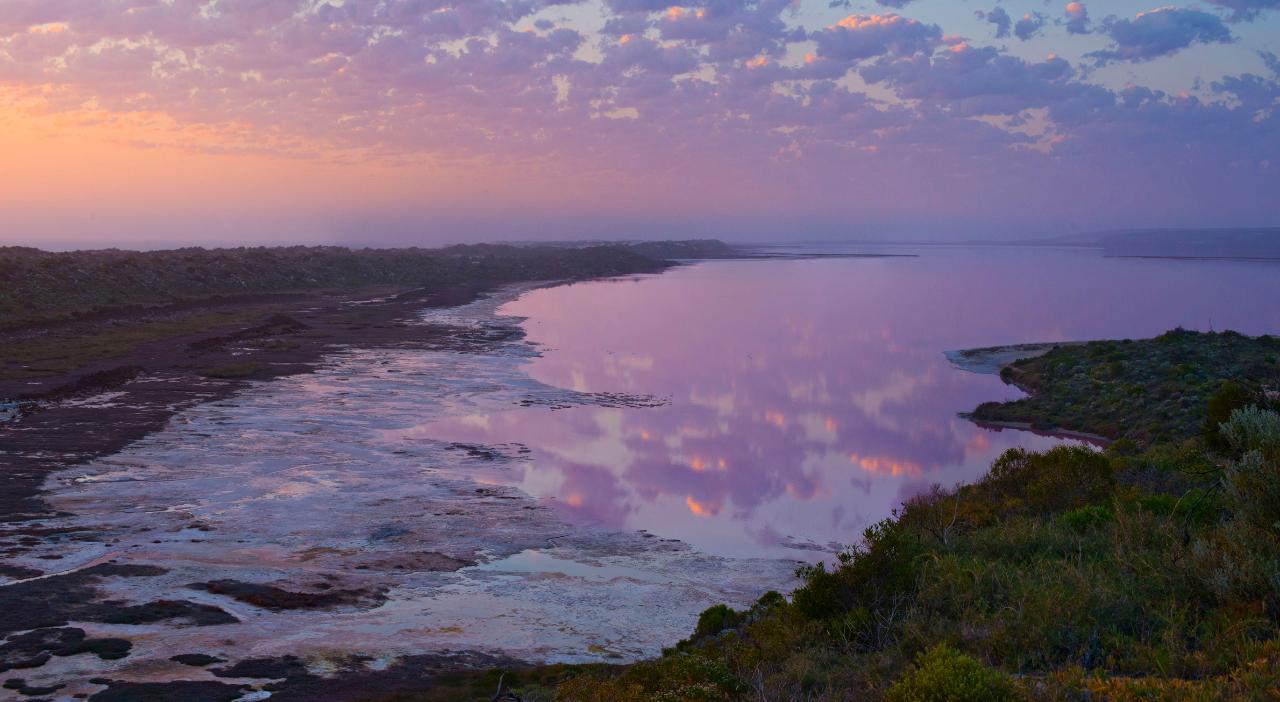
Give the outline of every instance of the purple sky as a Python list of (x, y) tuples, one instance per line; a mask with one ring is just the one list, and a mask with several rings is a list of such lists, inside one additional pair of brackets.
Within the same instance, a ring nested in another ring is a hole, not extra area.
[(1119, 227), (1280, 225), (1280, 0), (1203, 0), (1160, 7), (1143, 1), (1071, 2), (968, 0), (787, 1), (543, 0), (3, 0), (0, 4), (0, 208), (7, 216), (0, 243), (68, 245), (273, 242), (418, 243), (529, 238), (715, 236), (736, 239), (1033, 237)]

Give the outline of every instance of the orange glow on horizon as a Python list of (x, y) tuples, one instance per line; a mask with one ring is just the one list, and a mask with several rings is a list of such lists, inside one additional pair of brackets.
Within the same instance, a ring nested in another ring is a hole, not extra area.
[(294, 235), (310, 243), (326, 243), (333, 215), (363, 216), (367, 213), (450, 213), (482, 204), (492, 209), (494, 191), (504, 192), (505, 207), (531, 212), (552, 212), (613, 201), (619, 180), (603, 174), (584, 181), (579, 172), (559, 171), (553, 162), (539, 167), (425, 154), (376, 153), (284, 138), (244, 120), (223, 124), (183, 122), (159, 111), (115, 112), (85, 101), (77, 108), (75, 97), (54, 88), (26, 89), (0, 83), (0, 205), (11, 231), (42, 247), (43, 241), (98, 244), (112, 223), (126, 223), (130, 231), (148, 222), (162, 222), (166, 238), (176, 243), (190, 237), (188, 227), (199, 221), (200, 236), (215, 237), (221, 229), (234, 242), (276, 232), (275, 221), (297, 222)]

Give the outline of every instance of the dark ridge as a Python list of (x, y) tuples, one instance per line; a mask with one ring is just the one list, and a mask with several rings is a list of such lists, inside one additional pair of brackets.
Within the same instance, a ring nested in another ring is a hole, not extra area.
[[(494, 284), (530, 280), (575, 279), (602, 275), (657, 271), (665, 267), (667, 244), (644, 244), (642, 248), (614, 245), (570, 249), (542, 246), (467, 245), (433, 249), (350, 249), (339, 247), (301, 247), (210, 249), (194, 248), (144, 252), (109, 250), (52, 253), (21, 247), (0, 248), (0, 327), (16, 327), (29, 322), (89, 315), (106, 310), (157, 306), (216, 297), (362, 289), (380, 285), (411, 286), (424, 285), (439, 286), (478, 281)], [(669, 250), (694, 253), (721, 249), (706, 242), (671, 246)]]

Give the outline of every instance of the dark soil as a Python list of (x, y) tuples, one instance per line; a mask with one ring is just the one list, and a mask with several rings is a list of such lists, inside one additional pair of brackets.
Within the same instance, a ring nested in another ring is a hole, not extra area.
[(225, 662), (224, 659), (206, 654), (198, 653), (182, 654), (173, 656), (168, 660), (195, 667), (203, 667), (218, 663)]
[(334, 589), (317, 592), (296, 592), (269, 585), (242, 582), (229, 579), (192, 584), (192, 588), (230, 597), (238, 601), (258, 607), (274, 611), (306, 609), (325, 609), (342, 606), (376, 607), (386, 601), (385, 592), (360, 589)]
[(128, 654), (131, 644), (125, 639), (89, 639), (81, 629), (66, 627), (72, 621), (135, 625), (175, 619), (197, 627), (237, 622), (234, 616), (214, 606), (184, 601), (163, 600), (133, 605), (111, 600), (103, 600), (95, 585), (103, 579), (111, 577), (153, 577), (165, 573), (164, 569), (148, 566), (107, 563), (71, 573), (9, 584), (0, 588), (0, 635), (10, 635), (0, 646), (0, 671), (16, 668), (32, 668), (42, 666), (52, 656), (74, 655), (78, 653), (94, 653), (105, 659), (121, 658)]
[(109, 688), (89, 697), (90, 702), (173, 702), (179, 700), (183, 702), (231, 702), (242, 696), (246, 686), (210, 681), (179, 681), (151, 683), (108, 681)]

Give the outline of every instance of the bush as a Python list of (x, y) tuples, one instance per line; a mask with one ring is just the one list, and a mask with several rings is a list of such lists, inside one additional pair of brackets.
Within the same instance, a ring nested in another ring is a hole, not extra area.
[(1251, 451), (1258, 451), (1264, 455), (1273, 457), (1280, 453), (1280, 414), (1254, 406), (1235, 409), (1227, 421), (1219, 425), (1218, 433), (1229, 447), (1239, 455)]
[(700, 614), (695, 633), (696, 637), (710, 636), (718, 634), (727, 629), (735, 628), (741, 622), (742, 614), (724, 604), (717, 604), (707, 609)]
[(1223, 437), (1235, 451), (1244, 451), (1243, 455), (1229, 463), (1222, 475), (1223, 501), (1227, 517), (1215, 528), (1197, 540), (1195, 552), (1200, 563), (1201, 578), (1221, 600), (1262, 600), (1271, 615), (1280, 614), (1280, 458), (1277, 454), (1275, 428), (1280, 425), (1280, 418), (1273, 413), (1243, 408), (1233, 413), (1231, 421), (1222, 424)]
[(918, 656), (916, 663), (886, 693), (886, 702), (1001, 702), (1017, 699), (1009, 676), (948, 647), (943, 643)]
[(1204, 438), (1211, 447), (1220, 449), (1227, 448), (1227, 443), (1220, 431), (1222, 425), (1230, 420), (1232, 413), (1251, 404), (1255, 398), (1244, 386), (1234, 380), (1228, 380), (1221, 383), (1218, 390), (1208, 401), (1203, 431)]
[(1110, 522), (1115, 518), (1111, 510), (1104, 506), (1098, 505), (1093, 505), (1076, 509), (1063, 514), (1062, 520), (1066, 525), (1078, 530), (1082, 530)]
[(1280, 438), (1280, 414), (1247, 407), (1234, 412), (1230, 421), (1222, 425), (1224, 437), (1235, 450), (1244, 453), (1240, 458), (1230, 463), (1224, 472), (1224, 485), (1227, 503), (1235, 521), (1246, 527), (1267, 535), (1273, 543), (1280, 534)]
[(1018, 506), (1032, 513), (1057, 513), (1105, 501), (1111, 493), (1114, 483), (1111, 463), (1106, 456), (1087, 448), (1076, 446), (1060, 446), (1043, 453), (1033, 453), (1020, 449), (1010, 449), (997, 459), (988, 475), (978, 484), (982, 489), (1000, 497), (1010, 506)]
[[(822, 563), (801, 568), (796, 572), (806, 583), (793, 593), (793, 605), (800, 614), (811, 619), (825, 620), (841, 616), (847, 612), (861, 608), (873, 613), (895, 609), (915, 590), (918, 573), (917, 557), (925, 551), (918, 535), (897, 519), (887, 519), (864, 530), (863, 544), (840, 555), (840, 566), (829, 572)], [(878, 645), (882, 641), (884, 632), (880, 632), (874, 637)]]
[(1229, 506), (1233, 511), (1236, 519), (1244, 522), (1252, 528), (1275, 535), (1280, 534), (1280, 460), (1266, 457), (1258, 451), (1251, 451), (1228, 467), (1225, 477), (1225, 487)]

